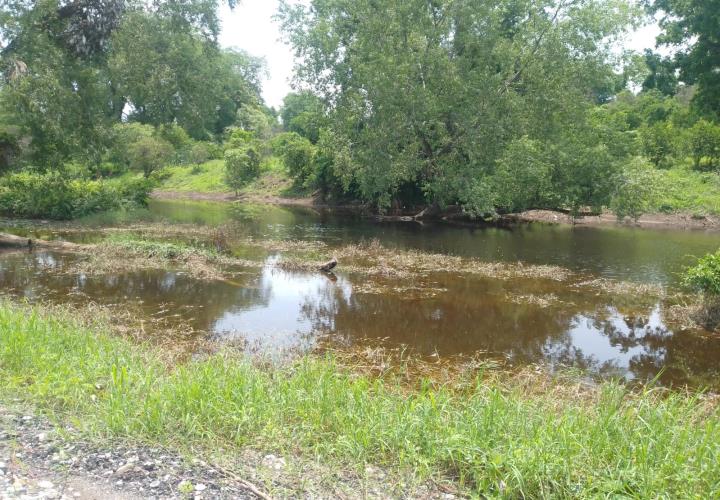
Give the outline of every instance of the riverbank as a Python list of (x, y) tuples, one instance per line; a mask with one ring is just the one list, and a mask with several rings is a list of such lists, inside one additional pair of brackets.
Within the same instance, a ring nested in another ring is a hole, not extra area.
[[(648, 229), (687, 229), (716, 230), (720, 229), (720, 217), (687, 212), (646, 214), (635, 220), (627, 218), (621, 222), (610, 210), (598, 215), (575, 217), (563, 212), (547, 210), (530, 210), (522, 213), (502, 215), (500, 221), (504, 223), (530, 223), (534, 222), (593, 227), (606, 227), (611, 226), (634, 227)], [(285, 197), (276, 195), (245, 193), (237, 195), (227, 192), (208, 192), (155, 190), (152, 194), (153, 198), (163, 200), (177, 200), (234, 202), (324, 208), (337, 208), (365, 212), (366, 208), (359, 205), (353, 206), (344, 205), (335, 207), (318, 201), (311, 197)], [(428, 219), (462, 224), (467, 223), (478, 224), (478, 222), (468, 218), (458, 217), (454, 211), (452, 218), (446, 217), (442, 214)], [(417, 222), (424, 219), (409, 215), (407, 216), (384, 216), (377, 219), (384, 221)]]
[(720, 229), (720, 217), (708, 215), (701, 215), (690, 213), (659, 213), (642, 215), (637, 221), (627, 218), (620, 222), (616, 215), (608, 210), (599, 215), (575, 217), (563, 212), (544, 210), (531, 210), (516, 214), (505, 215), (505, 220), (521, 222), (541, 222), (546, 223), (596, 227), (601, 226), (615, 226), (634, 227), (650, 229)]
[[(369, 466), (389, 471), (387, 477), (401, 478), (389, 496), (405, 496), (415, 488), (440, 483), (478, 494), (509, 497), (536, 497), (550, 490), (559, 496), (589, 496), (621, 494), (643, 497), (660, 495), (712, 497), (720, 493), (720, 416), (715, 395), (648, 389), (634, 391), (610, 382), (590, 386), (570, 376), (553, 376), (528, 370), (519, 374), (497, 373), (481, 364), (453, 378), (453, 384), (440, 384), (424, 379), (410, 385), (389, 374), (379, 378), (362, 375), (328, 357), (303, 356), (285, 364), (259, 363), (224, 350), (183, 365), (168, 366), (154, 349), (109, 336), (101, 324), (86, 325), (57, 309), (52, 312), (5, 303), (0, 306), (0, 371), (2, 398), (14, 398), (48, 413), (61, 422), (73, 422), (80, 435), (106, 442), (118, 440), (177, 448), (197, 457), (235, 463), (233, 458), (250, 449), (292, 461), (315, 457), (320, 464), (359, 477)], [(300, 493), (307, 485), (297, 484)]]
[[(720, 229), (720, 181), (717, 174), (696, 171), (683, 167), (660, 171), (666, 185), (657, 204), (657, 212), (641, 216), (637, 221), (629, 219), (619, 222), (613, 212), (605, 211), (600, 215), (574, 218), (563, 212), (544, 210), (533, 210), (502, 216), (500, 222), (537, 222), (591, 226), (623, 226), (665, 229)], [(233, 193), (224, 183), (224, 163), (218, 159), (195, 167), (169, 167), (165, 169), (170, 175), (152, 195), (157, 199), (223, 201), (339, 209), (370, 213), (365, 205), (359, 203), (339, 206), (323, 202), (295, 186), (282, 165), (276, 158), (270, 158), (263, 164), (261, 176), (237, 193)], [(480, 224), (476, 221), (464, 216), (457, 206), (440, 213), (432, 214), (425, 211), (420, 217), (422, 207), (378, 218), (384, 221), (399, 221), (412, 222), (424, 220), (437, 220), (459, 224)]]

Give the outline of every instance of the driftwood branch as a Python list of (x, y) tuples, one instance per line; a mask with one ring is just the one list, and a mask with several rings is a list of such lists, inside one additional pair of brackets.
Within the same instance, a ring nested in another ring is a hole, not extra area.
[(323, 272), (329, 272), (336, 267), (338, 263), (337, 259), (334, 256), (331, 260), (323, 264), (319, 267), (319, 270)]
[(35, 239), (20, 237), (15, 235), (4, 233), (0, 233), (0, 248), (43, 248), (59, 250), (77, 250), (90, 247), (90, 245), (84, 245), (61, 241), (50, 241)]

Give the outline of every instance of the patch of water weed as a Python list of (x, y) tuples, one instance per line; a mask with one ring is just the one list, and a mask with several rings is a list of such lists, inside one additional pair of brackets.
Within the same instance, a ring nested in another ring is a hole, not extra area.
[(541, 307), (547, 307), (564, 303), (553, 293), (549, 293), (547, 294), (507, 294), (507, 300), (515, 304), (530, 305)]

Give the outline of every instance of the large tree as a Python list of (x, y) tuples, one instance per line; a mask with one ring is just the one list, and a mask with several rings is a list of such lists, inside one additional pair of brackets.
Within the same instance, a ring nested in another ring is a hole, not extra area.
[(70, 158), (97, 163), (105, 146), (108, 127), (124, 118), (153, 124), (178, 123), (199, 139), (227, 127), (241, 105), (258, 100), (260, 63), (247, 55), (220, 51), (216, 43), (219, 26), (217, 15), (218, 0), (149, 0), (9, 0), (0, 4), (0, 63), (3, 71), (0, 80), (0, 105), (13, 122), (31, 139), (30, 159), (39, 166), (55, 166)]
[(658, 38), (658, 43), (677, 49), (673, 65), (680, 70), (680, 80), (687, 84), (698, 84), (698, 91), (694, 98), (700, 109), (708, 114), (720, 115), (720, 0), (655, 0), (651, 5), (651, 10), (661, 15), (660, 22), (663, 32)]
[(553, 185), (562, 186), (564, 196), (551, 202), (574, 207), (600, 203), (607, 190), (607, 155), (586, 121), (586, 113), (610, 75), (608, 43), (633, 20), (633, 8), (619, 0), (314, 0), (307, 6), (284, 3), (279, 14), (287, 37), (301, 60), (297, 77), (325, 100), (330, 110), (335, 170), (348, 186), (355, 182), (364, 197), (386, 207), (394, 202), (459, 203), (476, 212), (491, 211), (496, 199), (491, 178), (512, 143), (534, 144), (531, 148), (516, 147), (512, 151), (542, 151), (546, 157), (533, 164), (553, 166), (543, 171)]

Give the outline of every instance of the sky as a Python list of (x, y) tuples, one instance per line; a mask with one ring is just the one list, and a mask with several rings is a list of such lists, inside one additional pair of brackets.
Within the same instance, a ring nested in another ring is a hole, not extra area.
[[(220, 14), (222, 25), (220, 44), (225, 47), (234, 47), (243, 49), (252, 55), (265, 58), (270, 76), (263, 84), (263, 97), (268, 105), (279, 108), (285, 95), (291, 91), (290, 81), (293, 71), (294, 59), (292, 49), (280, 41), (279, 25), (271, 19), (278, 7), (278, 0), (245, 0), (232, 11), (226, 6), (222, 7)], [(623, 48), (639, 51), (655, 47), (655, 38), (659, 32), (658, 24), (650, 24), (629, 35)]]

